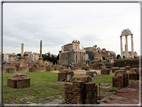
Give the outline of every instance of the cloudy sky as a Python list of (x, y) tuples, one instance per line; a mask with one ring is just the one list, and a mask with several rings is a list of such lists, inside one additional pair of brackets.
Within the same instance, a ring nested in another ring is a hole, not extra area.
[[(101, 48), (106, 48), (106, 50), (114, 51), (116, 54), (120, 54), (120, 36), (123, 29), (130, 29), (133, 34), (134, 50), (140, 55), (140, 3), (4, 3), (3, 6), (3, 53), (21, 53), (21, 43), (24, 43), (24, 51), (40, 52), (40, 40), (42, 40), (42, 44), (43, 48), (42, 53), (46, 53), (50, 51), (50, 53), (57, 55), (61, 49), (61, 46), (66, 45), (64, 44), (71, 43), (74, 39), (80, 41), (80, 48), (84, 47), (88, 47), (96, 45)], [(128, 50), (131, 51), (131, 38), (132, 37), (128, 36)], [(123, 36), (123, 49), (124, 51), (125, 38)]]

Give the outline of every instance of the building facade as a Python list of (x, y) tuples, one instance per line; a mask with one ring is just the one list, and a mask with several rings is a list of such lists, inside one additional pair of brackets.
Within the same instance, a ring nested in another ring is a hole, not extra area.
[(88, 60), (87, 57), (88, 59), (86, 52), (85, 54), (85, 50), (83, 49), (84, 48), (80, 49), (80, 42), (76, 40), (73, 40), (72, 43), (67, 44), (63, 46), (62, 47), (62, 51), (59, 51), (59, 60), (60, 64), (66, 66), (70, 65), (74, 63), (86, 63), (86, 60)]
[[(100, 49), (100, 47), (97, 48), (97, 45), (92, 46), (94, 47), (89, 47), (83, 48), (87, 51), (92, 51), (93, 57), (93, 61), (100, 61), (105, 60), (111, 62), (109, 63), (113, 63), (116, 59), (116, 55), (115, 52), (111, 51), (108, 51), (104, 48)], [(91, 55), (91, 57), (92, 57), (92, 56)]]

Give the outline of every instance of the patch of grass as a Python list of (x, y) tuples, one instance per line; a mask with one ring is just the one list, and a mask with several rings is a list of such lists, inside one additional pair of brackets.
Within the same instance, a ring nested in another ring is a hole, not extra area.
[[(4, 71), (3, 76), (3, 103), (6, 104), (12, 104), (14, 101), (17, 104), (24, 104), (28, 101), (35, 103), (37, 103), (39, 100), (39, 98), (42, 98), (46, 100), (46, 97), (51, 96), (55, 96), (57, 94), (63, 95), (64, 89), (64, 85), (57, 83), (58, 81), (58, 75), (57, 73), (49, 72), (33, 72), (35, 73), (27, 72), (18, 72), (16, 73), (21, 73), (26, 74), (27, 77), (30, 78), (30, 87), (26, 88), (13, 88), (7, 87), (7, 79), (11, 77), (14, 74), (5, 73)], [(22, 100), (22, 102), (20, 99), (26, 99), (25, 101)], [(49, 84), (52, 82), (54, 84)], [(50, 100), (52, 100), (51, 98)]]
[(112, 77), (114, 77), (114, 73), (113, 75), (97, 75), (97, 77), (95, 78), (93, 78), (93, 82), (97, 85), (99, 85), (99, 83), (112, 83)]

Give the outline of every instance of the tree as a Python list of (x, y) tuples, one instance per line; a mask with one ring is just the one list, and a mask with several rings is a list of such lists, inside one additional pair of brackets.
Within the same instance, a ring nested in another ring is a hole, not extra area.
[(28, 54), (24, 54), (23, 56), (28, 56)]
[(118, 60), (120, 56), (121, 57), (119, 53), (117, 56), (117, 58)]
[(20, 52), (19, 54), (18, 52), (17, 56), (21, 56)]
[(57, 60), (59, 60), (59, 55), (58, 53)]

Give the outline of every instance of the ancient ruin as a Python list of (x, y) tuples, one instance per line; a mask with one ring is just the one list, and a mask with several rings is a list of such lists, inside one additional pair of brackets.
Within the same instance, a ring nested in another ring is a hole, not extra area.
[(110, 69), (107, 69), (105, 65), (104, 64), (103, 62), (101, 69), (101, 74), (108, 75), (110, 74)]
[(124, 70), (117, 70), (115, 73), (114, 77), (112, 77), (113, 86), (116, 87), (127, 87), (128, 85), (128, 81), (129, 81), (127, 72)]
[(63, 46), (62, 45), (62, 49), (59, 53), (59, 61), (61, 65), (68, 66), (73, 64), (74, 63), (86, 63), (84, 62), (88, 59), (87, 55), (88, 56), (85, 52), (85, 50), (84, 49), (80, 49), (80, 41), (74, 40), (73, 39), (72, 43), (69, 43)]
[(131, 80), (139, 80), (139, 72), (138, 68), (132, 68), (130, 69), (129, 78)]
[(111, 69), (113, 74), (114, 72), (115, 74), (115, 71), (119, 70), (119, 67), (112, 67)]
[(64, 103), (67, 104), (97, 104), (97, 85), (96, 87), (95, 83), (92, 82), (92, 78), (88, 75), (77, 75), (79, 76), (74, 76), (70, 81), (72, 82), (68, 83), (65, 83), (65, 90)]
[(87, 70), (86, 75), (88, 75), (92, 77), (96, 77), (97, 76), (97, 72), (95, 71), (88, 71)]
[(6, 68), (6, 72), (9, 73), (14, 73), (14, 68)]
[(131, 35), (131, 46), (132, 56), (130, 57), (134, 58), (133, 47), (133, 35), (129, 29), (124, 29), (121, 34), (120, 39), (120, 47), (121, 55), (121, 59), (123, 59), (123, 49), (122, 40), (122, 36), (125, 36), (126, 44), (125, 54), (125, 58), (128, 58), (128, 47), (127, 36), (130, 35)]
[(15, 74), (14, 73), (12, 77), (8, 78), (7, 82), (7, 86), (13, 88), (23, 88), (30, 87), (30, 78), (26, 78), (28, 77), (24, 74), (16, 74), (18, 73)]
[(72, 70), (68, 69), (60, 69), (58, 75), (58, 81), (67, 81), (67, 82), (71, 80), (71, 79), (74, 75), (74, 72)]
[(126, 70), (130, 70), (131, 68), (131, 66), (126, 66), (126, 68), (125, 66)]

